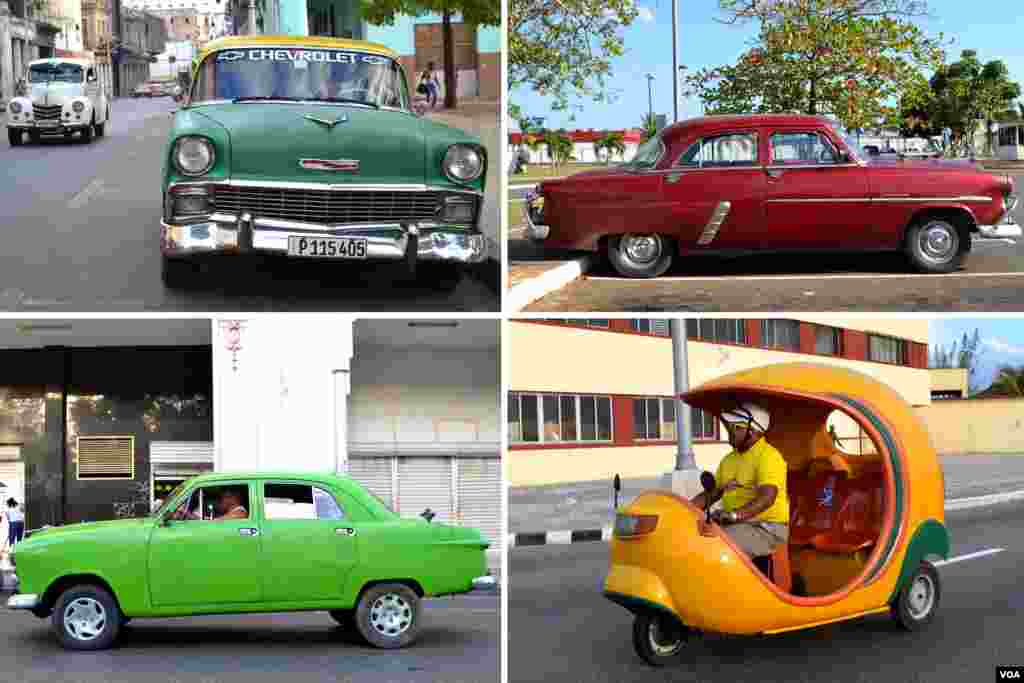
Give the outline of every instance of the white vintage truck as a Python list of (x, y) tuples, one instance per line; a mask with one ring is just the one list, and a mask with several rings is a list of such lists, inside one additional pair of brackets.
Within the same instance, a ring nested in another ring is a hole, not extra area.
[(92, 60), (64, 58), (48, 58), (31, 62), (28, 69), (26, 88), (7, 104), (7, 131), (11, 147), (23, 143), (26, 132), (33, 143), (45, 136), (62, 136), (69, 141), (75, 132), (80, 132), (85, 143), (102, 136), (110, 119), (110, 103), (107, 90), (101, 82), (98, 67)]

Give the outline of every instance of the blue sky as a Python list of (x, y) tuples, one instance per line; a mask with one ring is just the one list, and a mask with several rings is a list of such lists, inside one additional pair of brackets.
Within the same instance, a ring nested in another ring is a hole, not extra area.
[(941, 345), (948, 348), (952, 342), (961, 340), (964, 333), (972, 336), (975, 329), (980, 329), (983, 347), (978, 369), (977, 385), (982, 389), (986, 388), (991, 382), (1000, 366), (1005, 365), (1019, 366), (1024, 365), (1024, 316), (1011, 318), (976, 318), (946, 317), (933, 319), (930, 324), (930, 347)]
[[(546, 127), (613, 129), (637, 127), (648, 110), (647, 73), (654, 73), (653, 96), (655, 113), (665, 113), (672, 120), (671, 0), (637, 0), (641, 15), (624, 31), (626, 55), (613, 61), (610, 83), (618, 95), (615, 103), (584, 102), (584, 111), (576, 111), (573, 122), (568, 112), (551, 113), (550, 101), (531, 92), (513, 91), (512, 98), (530, 116), (548, 116)], [(1021, 32), (1024, 21), (1024, 5), (1018, 0), (985, 0), (981, 2), (965, 2), (961, 0), (929, 0), (930, 19), (919, 20), (919, 24), (930, 35), (941, 34), (956, 41), (947, 47), (947, 60), (954, 61), (963, 49), (977, 49), (982, 60), (1001, 59), (1006, 62), (1012, 78), (1024, 86), (1024, 43)], [(747, 48), (747, 41), (757, 33), (754, 26), (739, 27), (723, 25), (712, 20), (720, 16), (718, 0), (679, 0), (679, 63), (692, 71), (734, 62)], [(680, 100), (680, 119), (700, 115), (699, 102)]]

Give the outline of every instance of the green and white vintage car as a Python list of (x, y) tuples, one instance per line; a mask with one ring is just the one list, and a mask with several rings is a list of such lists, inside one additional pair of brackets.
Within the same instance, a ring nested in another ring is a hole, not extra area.
[(312, 259), (391, 261), (403, 264), (422, 281), (450, 282), (458, 267), (486, 259), (486, 241), (479, 228), (487, 163), (486, 151), (477, 138), (414, 113), (407, 78), (394, 52), (369, 42), (313, 37), (240, 36), (213, 41), (195, 61), (191, 86), (176, 114), (164, 156), (162, 241), (164, 282), (171, 287), (188, 281), (197, 256), (212, 253), (263, 252)]
[(355, 481), (341, 476), (279, 473), (223, 473), (198, 476), (183, 483), (148, 517), (50, 527), (30, 533), (12, 554), (20, 591), (9, 598), (8, 608), (29, 610), (39, 618), (50, 618), (57, 638), (67, 649), (100, 650), (112, 646), (122, 625), (132, 618), (295, 611), (326, 611), (344, 627), (353, 627), (373, 646), (395, 649), (412, 643), (420, 629), (420, 599), (462, 593), (495, 586), (484, 558), (488, 543), (477, 530), (431, 522), (427, 519), (402, 519)]

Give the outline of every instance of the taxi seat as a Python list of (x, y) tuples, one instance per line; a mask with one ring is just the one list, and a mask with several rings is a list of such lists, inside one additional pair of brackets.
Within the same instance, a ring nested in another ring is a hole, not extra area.
[(810, 478), (802, 476), (798, 473), (789, 473), (787, 479), (787, 491), (790, 502), (790, 545), (798, 548), (811, 545), (815, 537), (833, 530), (836, 525), (838, 511), (842, 506), (845, 489), (839, 484), (847, 479), (846, 472), (827, 471)]
[(817, 550), (828, 553), (849, 554), (868, 548), (876, 542), (880, 533), (881, 522), (883, 514), (883, 479), (881, 473), (870, 473), (851, 479), (843, 479), (836, 485), (839, 499), (835, 522), (830, 530), (813, 535), (811, 545)]

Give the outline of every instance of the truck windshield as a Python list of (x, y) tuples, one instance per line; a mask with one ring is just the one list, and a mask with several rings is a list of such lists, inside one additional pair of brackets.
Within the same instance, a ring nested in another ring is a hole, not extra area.
[(656, 136), (638, 146), (635, 156), (626, 164), (632, 167), (641, 168), (648, 168), (652, 167), (658, 162), (662, 155), (664, 148), (660, 136)]
[(83, 78), (83, 69), (80, 65), (68, 63), (61, 63), (44, 63), (32, 65), (29, 70), (29, 81), (32, 83), (44, 83), (52, 81), (76, 83), (82, 82)]

